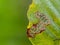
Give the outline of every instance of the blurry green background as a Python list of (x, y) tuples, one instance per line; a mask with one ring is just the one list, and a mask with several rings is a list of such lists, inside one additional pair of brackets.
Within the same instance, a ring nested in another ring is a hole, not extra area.
[(28, 7), (29, 9), (29, 5), (31, 2), (31, 0), (0, 0), (0, 45), (31, 45), (31, 44), (28, 38), (27, 37), (26, 32), (26, 28), (28, 24), (27, 13)]

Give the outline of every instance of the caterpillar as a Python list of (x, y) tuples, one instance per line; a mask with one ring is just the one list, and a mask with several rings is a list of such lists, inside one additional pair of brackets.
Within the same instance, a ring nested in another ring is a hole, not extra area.
[(50, 23), (50, 21), (47, 16), (43, 14), (38, 11), (36, 11), (34, 15), (35, 15), (38, 20), (39, 18), (39, 22), (35, 24), (34, 24), (28, 29), (27, 30), (27, 36), (30, 37), (35, 37), (36, 34), (41, 33), (45, 30), (46, 26), (48, 26)]

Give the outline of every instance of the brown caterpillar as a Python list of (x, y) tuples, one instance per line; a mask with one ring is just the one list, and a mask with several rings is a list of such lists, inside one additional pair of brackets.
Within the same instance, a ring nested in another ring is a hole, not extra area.
[(39, 22), (37, 24), (33, 24), (31, 28), (27, 29), (27, 33), (28, 37), (35, 37), (35, 35), (44, 31), (46, 27), (46, 26), (50, 24), (50, 21), (47, 16), (43, 14), (38, 11), (34, 13), (36, 14), (35, 15), (38, 20), (39, 18)]

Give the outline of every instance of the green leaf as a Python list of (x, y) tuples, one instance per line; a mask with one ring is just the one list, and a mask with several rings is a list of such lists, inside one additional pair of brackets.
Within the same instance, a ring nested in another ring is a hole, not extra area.
[(50, 25), (46, 27), (46, 30), (45, 31), (41, 33), (36, 35), (34, 38), (30, 37), (29, 38), (29, 39), (33, 45), (60, 45), (59, 43), (60, 41), (60, 0), (33, 0), (32, 3), (29, 8), (27, 14), (29, 21), (30, 22), (32, 22), (32, 24), (37, 23), (36, 19), (37, 20), (34, 15), (35, 12), (38, 11), (46, 15), (50, 20)]

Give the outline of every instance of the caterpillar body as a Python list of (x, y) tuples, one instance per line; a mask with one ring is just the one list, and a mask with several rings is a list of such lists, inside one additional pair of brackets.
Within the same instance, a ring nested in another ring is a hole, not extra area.
[(36, 11), (35, 14), (36, 18), (39, 19), (39, 22), (35, 24), (34, 24), (29, 28), (27, 29), (27, 33), (28, 37), (35, 37), (36, 34), (41, 33), (45, 30), (46, 26), (48, 26), (50, 23), (50, 21), (47, 16), (43, 14), (38, 11)]

